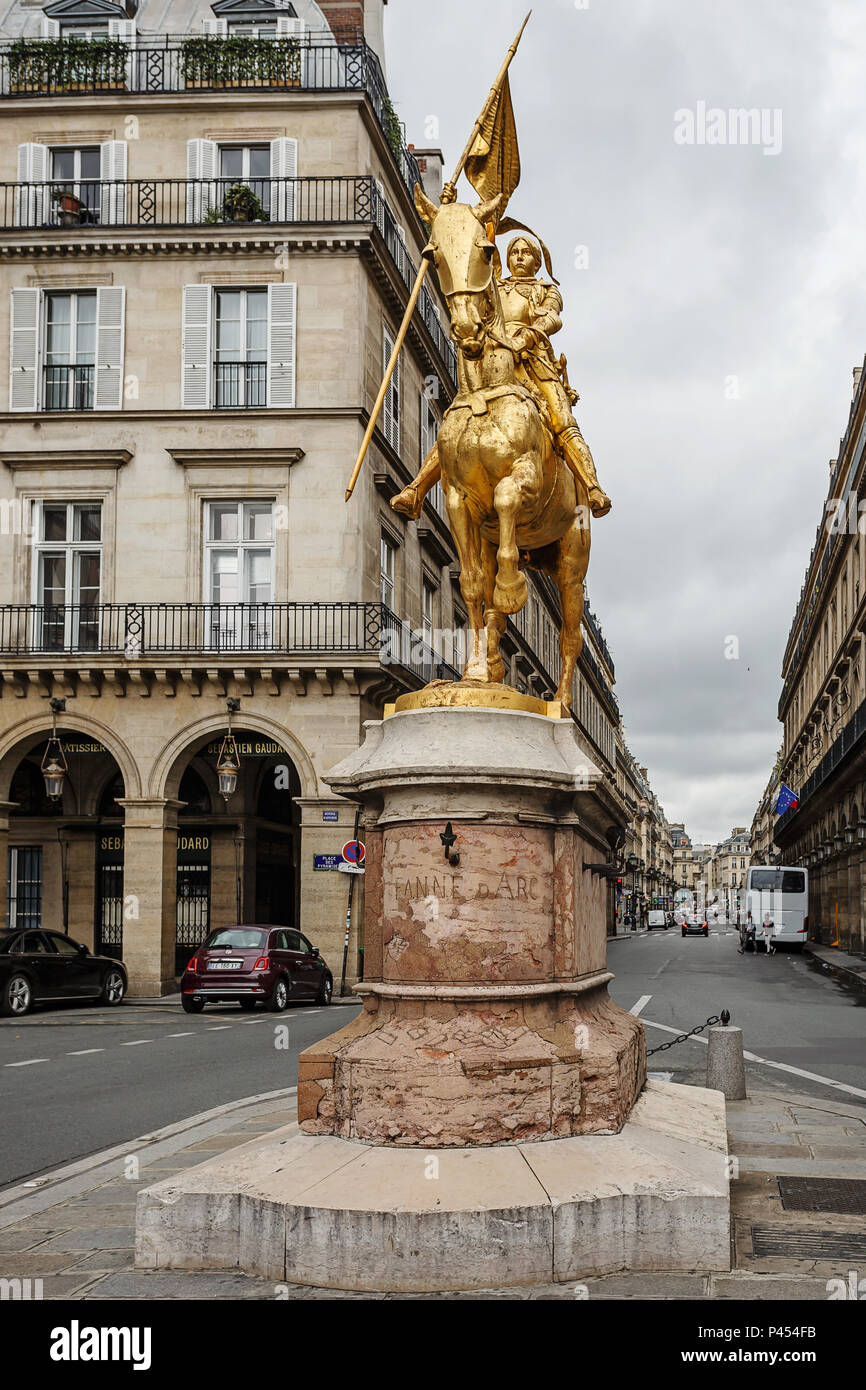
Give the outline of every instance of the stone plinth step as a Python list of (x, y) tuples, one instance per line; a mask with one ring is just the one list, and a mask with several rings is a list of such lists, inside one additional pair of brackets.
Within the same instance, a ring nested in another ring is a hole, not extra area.
[(727, 1271), (730, 1267), (730, 1216), (725, 1103), (719, 1091), (649, 1081), (621, 1132), (484, 1148), (409, 1150), (301, 1133), (289, 1125), (139, 1193), (135, 1261), (140, 1269), (238, 1268), (280, 1281), (346, 1290), (420, 1292), (562, 1282), (620, 1271)]

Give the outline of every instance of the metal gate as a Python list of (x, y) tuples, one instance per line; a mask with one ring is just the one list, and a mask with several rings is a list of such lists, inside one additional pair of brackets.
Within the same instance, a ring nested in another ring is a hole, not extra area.
[(42, 924), (42, 847), (20, 846), (9, 848), (7, 891), (7, 923), (10, 928), (40, 928)]
[(190, 957), (208, 934), (210, 915), (210, 837), (208, 833), (183, 829), (178, 835), (176, 932), (175, 949), (175, 973), (181, 976)]
[(95, 921), (95, 953), (115, 959), (122, 959), (123, 945), (123, 834), (119, 831), (100, 834), (98, 843), (96, 908)]

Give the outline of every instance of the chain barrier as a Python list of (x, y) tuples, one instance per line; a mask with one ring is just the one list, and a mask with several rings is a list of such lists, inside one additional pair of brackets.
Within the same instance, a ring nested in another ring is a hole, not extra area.
[(647, 1052), (646, 1056), (649, 1057), (659, 1052), (667, 1050), (677, 1044), (702, 1032), (704, 1029), (721, 1021), (721, 1016), (710, 1016), (705, 1023), (697, 1026), (688, 1032), (683, 1033), (667, 1042), (663, 1043)]

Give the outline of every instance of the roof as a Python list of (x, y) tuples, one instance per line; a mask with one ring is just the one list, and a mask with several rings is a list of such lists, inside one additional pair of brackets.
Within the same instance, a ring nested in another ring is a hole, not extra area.
[[(138, 33), (157, 35), (179, 35), (202, 32), (204, 20), (215, 17), (210, 0), (141, 0), (136, 17)], [(40, 37), (43, 8), (42, 0), (0, 0), (0, 38)], [(310, 32), (332, 32), (315, 0), (291, 0), (294, 11)], [(122, 0), (115, 5), (105, 4), (98, 7), (118, 13), (123, 10)], [(90, 11), (96, 8), (92, 0), (80, 0)], [(274, 6), (282, 13), (292, 13), (286, 6)], [(68, 0), (64, 7), (74, 9), (76, 0)], [(59, 7), (55, 2), (50, 7), (56, 18)], [(264, 0), (257, 8), (266, 8), (269, 0)]]

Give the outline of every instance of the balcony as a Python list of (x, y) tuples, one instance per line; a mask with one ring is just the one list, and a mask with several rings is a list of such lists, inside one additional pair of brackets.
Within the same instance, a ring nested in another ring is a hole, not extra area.
[(365, 91), (402, 180), (410, 192), (421, 179), (416, 160), (404, 144), (400, 124), (393, 109), (377, 57), (363, 40), (342, 45), (312, 35), (301, 38), (256, 39), (198, 35), (182, 37), (142, 35), (135, 45), (116, 39), (21, 39), (0, 44), (0, 99), (36, 99), (59, 96), (77, 98), (123, 94), (157, 98), (163, 94), (271, 90), (284, 102), (287, 91)]
[[(841, 772), (842, 766), (855, 751), (861, 755), (866, 731), (866, 701), (863, 701), (854, 712), (851, 718), (836, 738), (813, 772), (803, 784), (800, 790), (798, 806), (790, 808), (779, 817), (772, 832), (777, 844), (781, 843), (780, 836), (785, 834), (802, 814), (807, 803), (828, 781), (835, 774)], [(803, 825), (809, 820), (808, 816), (797, 823)]]
[(151, 661), (163, 671), (175, 661), (187, 666), (195, 656), (212, 665), (226, 657), (234, 664), (247, 658), (265, 659), (269, 666), (309, 658), (310, 663), (337, 658), (336, 665), (348, 666), (355, 662), (393, 668), (398, 679), (407, 675), (422, 684), (437, 678), (459, 679), (459, 673), (439, 657), (409, 625), (381, 603), (324, 603), (312, 603), (13, 605), (0, 606), (0, 658), (27, 658), (29, 665), (55, 661), (60, 656), (76, 658), (76, 665), (88, 665), (95, 657), (137, 668)]

